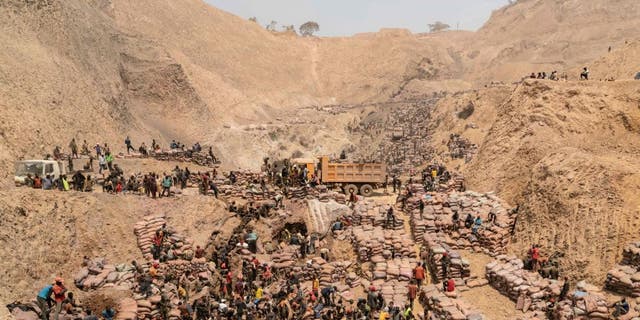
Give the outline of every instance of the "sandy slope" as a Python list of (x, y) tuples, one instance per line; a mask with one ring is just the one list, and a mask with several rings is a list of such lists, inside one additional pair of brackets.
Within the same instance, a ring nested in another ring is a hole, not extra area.
[[(344, 109), (336, 113), (319, 106), (423, 98), (439, 91), (471, 90), (493, 80), (513, 81), (530, 72), (557, 69), (575, 78), (577, 68), (601, 56), (592, 66), (593, 78), (613, 76), (621, 80), (637, 70), (637, 42), (622, 45), (637, 36), (639, 14), (636, 0), (526, 0), (497, 11), (478, 33), (458, 32), (413, 35), (399, 29), (344, 38), (304, 38), (267, 32), (259, 26), (194, 0), (32, 0), (0, 0), (0, 85), (0, 206), (4, 214), (0, 231), (0, 245), (5, 248), (1, 269), (8, 272), (1, 284), (7, 293), (0, 301), (31, 297), (39, 285), (57, 271), (69, 276), (84, 254), (103, 255), (120, 261), (137, 257), (130, 225), (148, 210), (161, 210), (159, 205), (135, 198), (116, 198), (104, 195), (49, 194), (9, 188), (12, 163), (17, 158), (41, 157), (57, 145), (65, 148), (72, 137), (110, 144), (120, 151), (124, 135), (130, 135), (135, 144), (155, 138), (165, 142), (175, 138), (187, 143), (198, 141), (214, 145), (228, 168), (258, 166), (264, 155), (286, 157), (298, 151), (306, 155), (335, 154), (353, 142), (345, 126), (355, 119), (365, 119), (364, 108)], [(519, 253), (532, 242), (563, 250), (567, 255), (564, 265), (571, 273), (602, 282), (604, 270), (616, 260), (621, 244), (635, 237), (640, 226), (634, 221), (640, 208), (636, 193), (640, 182), (637, 158), (639, 125), (637, 82), (589, 83), (528, 82), (517, 87), (501, 86), (449, 95), (436, 107), (434, 144), (440, 151), (450, 132), (462, 133), (480, 145), (480, 153), (470, 164), (460, 164), (474, 190), (494, 190), (513, 203), (526, 203), (512, 250)], [(206, 238), (208, 207), (219, 208), (211, 199), (166, 203), (168, 211), (187, 215), (181, 230), (197, 232), (197, 239)], [(455, 114), (472, 102), (477, 110), (468, 120), (459, 120)]]
[[(62, 276), (72, 284), (73, 275), (81, 265), (83, 256), (104, 257), (116, 264), (142, 258), (132, 227), (146, 214), (165, 212), (171, 225), (184, 234), (194, 239), (197, 244), (204, 245), (219, 219), (228, 214), (223, 204), (209, 197), (195, 195), (176, 199), (161, 199), (153, 201), (143, 196), (117, 196), (99, 193), (84, 193), (35, 190), (22, 188), (2, 192), (0, 203), (4, 213), (0, 230), (0, 239), (2, 250), (0, 265), (3, 275), (0, 279), (0, 286), (6, 289), (0, 295), (0, 301), (7, 303), (16, 300), (30, 301), (38, 290), (56, 276)], [(0, 318), (7, 313), (6, 308), (0, 308)]]
[[(441, 101), (440, 114), (434, 121), (440, 121), (439, 131), (461, 133), (480, 144), (479, 152), (472, 162), (463, 167), (468, 179), (468, 188), (483, 191), (496, 191), (509, 201), (523, 205), (512, 251), (523, 255), (530, 243), (540, 243), (549, 251), (557, 250), (567, 254), (562, 266), (574, 277), (586, 277), (597, 283), (603, 281), (605, 272), (618, 260), (621, 248), (626, 242), (636, 239), (640, 227), (634, 218), (639, 212), (638, 201), (631, 190), (637, 190), (640, 181), (638, 157), (640, 148), (637, 138), (640, 128), (640, 110), (637, 105), (639, 93), (636, 82), (572, 82), (528, 81), (514, 88), (494, 88), (464, 95), (458, 100)], [(455, 118), (456, 103), (464, 103), (469, 100), (474, 101), (478, 113), (466, 120)], [(465, 129), (465, 125), (471, 122), (477, 123), (478, 129)], [(437, 147), (442, 145), (443, 140), (433, 140)], [(492, 110), (487, 114), (482, 110)]]
[[(478, 31), (475, 45), (470, 51), (474, 62), (466, 76), (476, 79), (510, 81), (534, 72), (558, 70), (562, 72), (591, 61), (606, 53), (609, 46), (618, 47), (627, 40), (637, 39), (637, 32), (631, 31), (640, 28), (640, 9), (635, 1), (617, 0), (619, 1), (599, 0), (584, 1), (580, 0), (519, 0), (516, 4), (504, 7), (494, 12), (488, 22)], [(579, 74), (569, 73), (571, 79), (576, 79)]]
[[(640, 70), (640, 41), (636, 40), (616, 46), (612, 46), (612, 51), (605, 54), (594, 61), (587, 64), (590, 70), (591, 77), (595, 80), (626, 80), (633, 79)], [(579, 67), (572, 71), (572, 74), (577, 75), (583, 70)]]

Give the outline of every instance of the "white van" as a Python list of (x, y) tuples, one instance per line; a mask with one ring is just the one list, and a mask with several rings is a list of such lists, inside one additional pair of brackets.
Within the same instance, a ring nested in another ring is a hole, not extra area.
[(42, 178), (49, 174), (54, 180), (67, 173), (66, 170), (66, 166), (61, 162), (53, 160), (24, 160), (15, 162), (15, 174), (14, 181), (17, 186), (25, 185), (25, 179), (29, 173), (33, 178), (36, 174)]

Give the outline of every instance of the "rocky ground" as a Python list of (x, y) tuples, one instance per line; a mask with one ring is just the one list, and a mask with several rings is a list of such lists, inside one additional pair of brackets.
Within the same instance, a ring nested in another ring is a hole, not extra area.
[[(175, 198), (152, 201), (136, 196), (115, 196), (99, 193), (49, 193), (12, 187), (13, 162), (18, 159), (41, 158), (60, 145), (66, 151), (70, 138), (122, 148), (125, 135), (131, 136), (135, 146), (155, 138), (165, 147), (172, 139), (211, 146), (222, 161), (219, 170), (258, 170), (263, 158), (337, 156), (345, 150), (349, 161), (381, 161), (404, 180), (419, 179), (420, 170), (432, 163), (444, 164), (469, 190), (496, 195), (511, 206), (521, 205), (513, 235), (501, 246), (485, 242), (473, 249), (495, 255), (497, 249), (522, 258), (532, 243), (540, 244), (546, 254), (558, 253), (561, 271), (574, 284), (581, 280), (634, 296), (635, 264), (624, 260), (623, 247), (637, 240), (640, 185), (637, 136), (640, 130), (637, 82), (629, 81), (638, 71), (638, 18), (635, 0), (607, 1), (518, 1), (498, 10), (479, 32), (446, 32), (414, 35), (405, 30), (388, 29), (346, 38), (311, 38), (262, 30), (260, 26), (211, 7), (200, 1), (48, 0), (23, 1), (9, 0), (0, 3), (0, 43), (9, 49), (0, 51), (0, 165), (0, 246), (2, 250), (2, 302), (31, 299), (42, 281), (58, 273), (68, 278), (77, 271), (83, 256), (103, 257), (114, 263), (142, 258), (131, 226), (153, 213), (163, 212), (171, 226), (197, 243), (206, 243), (213, 229), (231, 232), (238, 219), (226, 216), (225, 202), (198, 195), (194, 188)], [(456, 300), (472, 306), (445, 310), (451, 301), (439, 305), (443, 313), (470, 315), (479, 311), (490, 319), (528, 316), (487, 284), (462, 292)], [(332, 206), (321, 206), (320, 192), (296, 191), (316, 199), (315, 206), (296, 201), (297, 221), (307, 221), (312, 228), (322, 228), (337, 214)], [(416, 248), (425, 240), (414, 231), (433, 233), (441, 224), (404, 212), (397, 230), (410, 234)], [(126, 172), (164, 172), (184, 163), (140, 159), (118, 159)], [(486, 255), (462, 253), (476, 281), (485, 274)], [(350, 237), (330, 242), (340, 260), (357, 260)], [(430, 241), (443, 241), (458, 253), (468, 246), (466, 234), (434, 235)], [(521, 80), (526, 74), (556, 70), (570, 81)], [(593, 286), (579, 286), (593, 294), (580, 309), (592, 315), (603, 311)], [(119, 293), (88, 292), (84, 298), (92, 301), (121, 298)], [(245, 192), (228, 188), (227, 200), (250, 201)], [(576, 81), (583, 66), (591, 68), (591, 81)], [(260, 233), (271, 233), (273, 225), (257, 224)], [(436, 216), (448, 219), (451, 213), (438, 207)], [(393, 204), (394, 199), (380, 197), (379, 204)], [(361, 230), (367, 238), (381, 233), (370, 230)], [(209, 169), (189, 163), (192, 172)], [(379, 229), (381, 221), (364, 220)], [(501, 302), (498, 309), (489, 308), (493, 300)], [(440, 300), (442, 294), (432, 290), (432, 298)]]

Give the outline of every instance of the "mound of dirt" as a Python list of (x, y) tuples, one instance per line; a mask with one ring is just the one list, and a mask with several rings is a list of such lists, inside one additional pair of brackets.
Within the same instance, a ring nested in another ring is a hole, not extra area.
[[(640, 41), (635, 40), (618, 46), (612, 47), (612, 51), (605, 54), (601, 57), (592, 62), (587, 64), (590, 71), (590, 77), (595, 80), (626, 80), (633, 79), (640, 70), (640, 65), (638, 62), (640, 59)], [(577, 67), (570, 73), (577, 78), (583, 68)]]
[[(431, 127), (433, 148), (445, 153), (450, 133), (456, 133), (480, 147), (470, 163), (440, 157), (452, 168), (459, 167), (466, 175), (469, 189), (495, 191), (509, 202), (523, 204), (512, 252), (520, 253), (533, 242), (566, 253), (562, 265), (571, 275), (585, 275), (600, 283), (607, 268), (617, 260), (620, 247), (638, 234), (638, 165), (640, 121), (637, 82), (563, 82), (527, 81), (519, 85), (498, 85), (476, 90), (489, 81), (514, 81), (532, 72), (558, 70), (575, 78), (578, 68), (592, 63), (592, 78), (627, 79), (637, 71), (638, 43), (623, 44), (628, 38), (635, 37), (640, 25), (636, 0), (562, 0), (520, 0), (495, 12), (489, 22), (477, 33), (453, 32), (414, 35), (394, 28), (347, 38), (305, 38), (268, 32), (258, 25), (209, 6), (199, 0), (31, 0), (0, 0), (0, 44), (0, 130), (0, 208), (4, 214), (0, 235), (4, 293), (0, 300), (28, 299), (55, 274), (69, 278), (85, 254), (121, 261), (140, 258), (130, 226), (149, 211), (166, 210), (177, 229), (202, 242), (219, 226), (217, 219), (223, 215), (221, 204), (203, 197), (150, 203), (146, 198), (118, 197), (100, 194), (62, 194), (10, 188), (13, 161), (20, 158), (41, 158), (57, 145), (66, 148), (70, 140), (107, 143), (117, 152), (124, 150), (123, 139), (129, 134), (135, 146), (154, 138), (163, 145), (175, 138), (188, 145), (195, 142), (214, 146), (226, 169), (257, 168), (265, 155), (277, 158), (331, 154), (364, 145), (363, 155), (375, 154), (393, 128), (369, 128), (372, 135), (350, 132), (366, 119), (394, 114), (390, 110), (416, 105), (434, 112)], [(434, 108), (420, 104), (442, 90), (450, 93)], [(138, 168), (157, 171), (157, 163)], [(413, 150), (428, 150), (413, 140)]]
[[(0, 251), (3, 258), (0, 262), (0, 269), (6, 273), (0, 280), (0, 286), (5, 288), (0, 295), (0, 301), (8, 302), (17, 300), (30, 301), (40, 289), (56, 276), (63, 276), (70, 284), (84, 257), (104, 257), (112, 263), (121, 263), (143, 258), (136, 244), (133, 227), (144, 215), (161, 211), (167, 212), (169, 222), (178, 230), (193, 238), (198, 245), (204, 245), (213, 230), (225, 228), (219, 224), (228, 213), (223, 204), (209, 197), (193, 196), (152, 201), (148, 197), (131, 195), (127, 196), (98, 193), (86, 193), (47, 191), (23, 188), (0, 192), (0, 206), (3, 211), (3, 221), (0, 230)], [(5, 308), (0, 308), (0, 318), (8, 312)], [(79, 293), (81, 300), (85, 300), (83, 294)]]
[[(467, 136), (480, 146), (477, 156), (463, 168), (469, 189), (481, 191), (494, 191), (511, 203), (520, 204), (522, 213), (518, 221), (512, 252), (523, 255), (532, 243), (541, 244), (548, 253), (559, 251), (566, 255), (561, 264), (564, 271), (577, 278), (586, 277), (592, 282), (601, 283), (607, 270), (618, 260), (623, 245), (636, 238), (640, 227), (635, 219), (640, 210), (638, 199), (631, 194), (640, 186), (639, 164), (636, 159), (640, 153), (640, 144), (636, 138), (640, 128), (640, 110), (637, 104), (640, 94), (634, 82), (561, 82), (528, 80), (514, 88), (492, 88), (462, 95), (441, 101), (440, 114), (434, 121), (438, 126), (435, 132), (452, 132)], [(464, 120), (454, 116), (460, 108), (470, 102), (474, 102), (476, 110), (488, 109)], [(434, 138), (434, 147), (443, 149), (443, 140)], [(470, 129), (466, 126), (473, 121), (479, 129)]]
[(618, 47), (626, 41), (638, 38), (633, 32), (640, 27), (640, 15), (638, 15), (637, 2), (624, 0), (613, 2), (606, 0), (583, 1), (577, 0), (550, 1), (545, 0), (518, 0), (513, 4), (494, 11), (490, 19), (477, 33), (472, 48), (463, 55), (471, 66), (466, 75), (469, 79), (478, 79), (486, 81), (514, 81), (533, 72), (537, 72), (557, 70), (561, 73), (590, 62), (607, 52), (609, 46)]

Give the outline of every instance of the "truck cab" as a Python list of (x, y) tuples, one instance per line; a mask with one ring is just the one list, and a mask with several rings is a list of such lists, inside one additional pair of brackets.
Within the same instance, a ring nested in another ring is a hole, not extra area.
[(311, 178), (315, 172), (316, 174), (316, 168), (320, 168), (317, 164), (318, 161), (312, 158), (293, 158), (295, 159), (291, 159), (291, 163), (297, 165), (302, 168), (306, 167), (308, 171), (307, 178), (307, 179), (311, 179)]
[(15, 162), (15, 170), (14, 181), (17, 186), (25, 185), (25, 179), (29, 173), (33, 178), (36, 174), (41, 177), (44, 177), (49, 174), (54, 179), (58, 179), (62, 175), (66, 174), (66, 168), (63, 163), (53, 160), (23, 160)]

